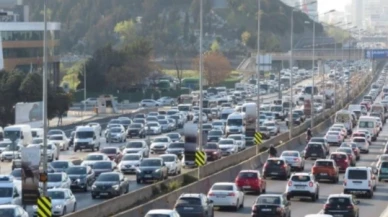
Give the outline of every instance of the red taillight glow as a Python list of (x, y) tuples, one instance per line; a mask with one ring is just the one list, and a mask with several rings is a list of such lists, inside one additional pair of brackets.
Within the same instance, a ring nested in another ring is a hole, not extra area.
[(351, 205), (347, 206), (347, 209), (351, 209), (355, 208)]
[(208, 195), (209, 196), (215, 196), (215, 194), (210, 192)]
[(344, 187), (345, 186), (347, 185), (347, 181), (345, 179), (343, 182)]
[(309, 187), (313, 187), (313, 182), (309, 182)]
[(255, 205), (252, 206), (252, 211), (256, 211), (257, 209)]
[(264, 169), (265, 168), (269, 166), (266, 162), (264, 165)]
[(230, 193), (226, 196), (235, 196), (235, 193)]
[(295, 161), (299, 162), (301, 160), (298, 158), (294, 158), (294, 162)]
[(324, 205), (324, 209), (326, 209), (330, 208), (330, 205), (326, 204)]
[(292, 182), (290, 180), (288, 183), (288, 186), (292, 186)]

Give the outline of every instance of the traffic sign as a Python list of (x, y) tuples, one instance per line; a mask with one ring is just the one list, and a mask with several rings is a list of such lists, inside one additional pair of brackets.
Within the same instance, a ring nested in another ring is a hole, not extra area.
[(47, 173), (40, 173), (39, 181), (44, 183), (48, 181)]
[(52, 209), (51, 198), (47, 197), (39, 197), (37, 201), (37, 216), (40, 217), (52, 217)]
[(198, 166), (204, 166), (206, 163), (206, 153), (203, 151), (196, 151), (195, 156), (195, 164)]
[(370, 50), (365, 50), (365, 54), (364, 54), (366, 59), (388, 59), (388, 49), (372, 49)]
[(262, 142), (262, 134), (260, 132), (256, 132), (254, 136), (254, 141), (256, 145), (260, 145)]

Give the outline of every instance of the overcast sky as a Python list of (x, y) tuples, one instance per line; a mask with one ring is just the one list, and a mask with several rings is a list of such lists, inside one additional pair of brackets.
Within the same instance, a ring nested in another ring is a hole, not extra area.
[(345, 6), (351, 2), (350, 0), (318, 0), (318, 7), (319, 13), (323, 13), (330, 10), (334, 9), (338, 11), (344, 11)]

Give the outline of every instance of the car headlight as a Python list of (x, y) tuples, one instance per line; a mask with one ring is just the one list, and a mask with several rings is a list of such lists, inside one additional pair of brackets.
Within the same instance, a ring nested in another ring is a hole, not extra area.
[(95, 189), (96, 187), (96, 185), (92, 185), (92, 189)]
[(62, 209), (63, 205), (56, 205), (55, 208), (58, 209)]
[(140, 173), (143, 172), (139, 169), (136, 169), (137, 174), (138, 173)]
[(37, 209), (37, 205), (34, 205), (32, 206), (35, 211)]
[(158, 173), (162, 170), (158, 169), (154, 171), (156, 172), (154, 173)]
[(112, 188), (116, 190), (119, 188), (119, 185), (113, 185)]
[(77, 179), (76, 182), (79, 183), (81, 182), (81, 179)]

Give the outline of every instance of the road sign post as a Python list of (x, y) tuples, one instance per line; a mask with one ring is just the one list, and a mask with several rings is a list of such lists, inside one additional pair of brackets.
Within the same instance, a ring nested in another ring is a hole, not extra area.
[(206, 164), (206, 160), (207, 160), (206, 154), (205, 152), (200, 150), (201, 151), (196, 151), (195, 156), (195, 163), (198, 168), (198, 181), (201, 177), (200, 176), (200, 167), (204, 166)]
[(39, 197), (37, 201), (37, 217), (52, 217), (52, 209), (51, 198), (43, 196), (44, 197)]
[(262, 145), (262, 134), (260, 132), (256, 132), (254, 136), (254, 142), (256, 146), (256, 154), (259, 154), (260, 148), (261, 147), (259, 147), (261, 143)]

